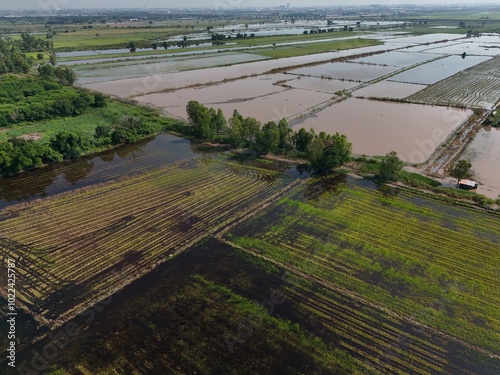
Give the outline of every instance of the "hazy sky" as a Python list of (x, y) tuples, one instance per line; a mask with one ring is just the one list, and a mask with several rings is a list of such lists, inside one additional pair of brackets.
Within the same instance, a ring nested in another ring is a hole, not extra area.
[[(251, 7), (270, 6), (270, 0), (185, 0), (181, 1), (175, 0), (73, 0), (0, 0), (0, 9), (40, 9), (44, 10), (53, 9), (96, 8), (151, 7), (160, 8), (194, 7)], [(386, 5), (405, 4), (409, 3), (416, 4), (467, 4), (471, 5), (489, 3), (498, 3), (498, 0), (312, 0), (308, 1), (304, 0), (281, 0), (272, 2), (273, 5), (284, 5), (289, 2), (291, 6), (312, 6), (316, 5), (320, 6), (337, 5), (356, 5), (375, 4)]]

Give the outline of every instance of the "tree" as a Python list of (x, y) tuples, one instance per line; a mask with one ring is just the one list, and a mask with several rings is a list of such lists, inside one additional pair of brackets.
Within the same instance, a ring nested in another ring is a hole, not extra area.
[[(347, 141), (347, 137), (338, 133), (334, 134), (336, 135), (330, 136), (324, 142), (324, 148), (322, 157), (317, 160), (313, 165), (314, 169), (320, 174), (327, 173), (330, 169), (342, 166), (345, 163), (350, 160), (352, 152), (352, 144)], [(318, 137), (317, 139), (322, 139)]]
[(451, 167), (450, 171), (450, 175), (453, 177), (457, 178), (457, 188), (460, 180), (471, 176), (471, 169), (472, 165), (469, 161), (462, 159), (461, 159)]
[(280, 133), (277, 124), (273, 121), (263, 124), (263, 126), (257, 137), (257, 149), (265, 153), (274, 153), (278, 148), (280, 140)]
[(222, 110), (220, 108), (216, 111), (212, 108), (210, 108), (211, 124), (212, 129), (214, 130), (215, 134), (222, 134), (226, 132), (227, 128), (227, 122)]
[(307, 152), (310, 143), (314, 137), (314, 133), (309, 132), (303, 128), (302, 127), (299, 131), (294, 134), (293, 139), (295, 146), (296, 149), (301, 152)]
[(71, 68), (62, 66), (57, 66), (54, 70), (54, 74), (57, 81), (63, 85), (69, 86), (73, 85), (76, 80), (77, 76), (76, 74)]
[(136, 52), (137, 47), (135, 42), (134, 41), (130, 41), (132, 42), (129, 42), (128, 47), (131, 53), (132, 52)]
[(283, 118), (279, 121), (278, 125), (279, 137), (279, 144), (278, 148), (283, 151), (289, 150), (291, 148), (293, 131), (292, 130), (289, 126), (287, 120)]
[(307, 158), (313, 167), (316, 167), (319, 160), (323, 158), (324, 150), (325, 146), (323, 140), (317, 137), (313, 139), (312, 139), (307, 148)]
[(55, 66), (57, 63), (57, 58), (55, 53), (51, 53), (49, 56), (49, 61), (51, 65)]
[(189, 101), (186, 109), (188, 116), (189, 121), (193, 127), (193, 131), (195, 136), (201, 139), (208, 139), (213, 140), (215, 137), (215, 133), (216, 133), (212, 127), (211, 120), (211, 115), (209, 109), (204, 106), (196, 101)]
[(245, 141), (243, 135), (243, 116), (241, 116), (237, 110), (233, 110), (233, 116), (229, 120), (228, 136), (231, 144), (235, 147), (239, 148), (245, 146)]
[(105, 96), (101, 93), (96, 93), (94, 96), (94, 100), (93, 107), (98, 108), (103, 108), (107, 106), (107, 104)]
[(75, 158), (79, 156), (88, 149), (90, 145), (88, 141), (81, 135), (73, 133), (63, 132), (59, 132), (55, 137), (50, 140), (50, 147), (55, 151), (63, 155), (63, 159), (71, 159)]
[(51, 79), (55, 77), (54, 72), (54, 67), (50, 64), (44, 64), (38, 66), (38, 72), (40, 77), (44, 79)]
[(381, 178), (385, 180), (394, 181), (398, 179), (404, 165), (404, 162), (400, 160), (395, 151), (391, 151), (383, 158), (379, 166), (378, 174), (377, 175)]
[(257, 137), (260, 131), (261, 127), (261, 123), (256, 119), (251, 117), (246, 117), (248, 118), (244, 118), (242, 125), (242, 134), (245, 141), (246, 147), (250, 147), (254, 146), (257, 140)]

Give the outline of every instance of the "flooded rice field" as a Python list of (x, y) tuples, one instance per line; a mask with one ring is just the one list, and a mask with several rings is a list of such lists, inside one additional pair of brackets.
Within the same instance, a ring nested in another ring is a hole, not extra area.
[(473, 166), (474, 178), (478, 181), (479, 185), (477, 192), (491, 198), (495, 199), (499, 197), (500, 193), (500, 129), (491, 128), (481, 129), (461, 157), (471, 162)]
[(314, 128), (317, 133), (324, 131), (331, 134), (337, 132), (345, 134), (353, 146), (353, 153), (361, 155), (384, 155), (392, 150), (396, 151), (402, 160), (413, 163), (423, 163), (449, 135), (454, 130), (469, 118), (473, 111), (466, 110), (448, 109), (441, 107), (437, 107), (409, 104), (381, 102), (352, 98), (333, 105), (301, 121), (293, 123), (295, 131), (302, 127), (307, 129)]
[(432, 84), (451, 76), (463, 70), (485, 61), (489, 59), (489, 57), (477, 56), (468, 56), (464, 58), (460, 56), (449, 56), (438, 60), (433, 61), (398, 74), (392, 77), (391, 80), (395, 81), (422, 84)]
[(352, 60), (353, 62), (392, 66), (403, 67), (408, 66), (426, 61), (436, 57), (432, 55), (427, 53), (414, 53), (398, 51), (394, 51), (383, 54), (370, 56), (358, 59)]
[(225, 53), (221, 54), (211, 54), (202, 58), (188, 58), (178, 57), (156, 58), (152, 60), (143, 61), (137, 60), (133, 62), (127, 61), (116, 61), (94, 65), (79, 65), (74, 68), (78, 76), (78, 83), (83, 85), (92, 83), (101, 82), (139, 77), (156, 74), (165, 74), (189, 70), (203, 69), (216, 66), (237, 64), (254, 61), (265, 60), (268, 58), (257, 54), (239, 53)]
[[(108, 77), (106, 82), (106, 72), (102, 71), (100, 77), (95, 77), (102, 82), (94, 83), (85, 83), (79, 80), (79, 83), (88, 88), (114, 95), (125, 97), (154, 92), (168, 89), (181, 88), (196, 84), (204, 84), (257, 74), (262, 74), (273, 69), (304, 64), (314, 61), (327, 61), (335, 58), (344, 57), (356, 54), (384, 51), (386, 46), (381, 45), (349, 50), (286, 58), (252, 62), (224, 67), (217, 67), (194, 70), (187, 72), (183, 72), (164, 74), (155, 69), (161, 69), (161, 63), (150, 65), (151, 69), (144, 70), (141, 77), (118, 80), (113, 80)], [(225, 54), (220, 54), (218, 63), (223, 64), (225, 60)], [(201, 59), (198, 57), (191, 57), (194, 59)]]
[[(464, 59), (460, 55), (464, 47), (494, 46), (500, 39), (491, 35), (467, 40), (460, 35), (443, 33), (417, 36), (398, 34), (375, 33), (369, 36), (384, 40), (384, 45), (344, 51), (262, 61), (256, 61), (223, 67), (216, 67), (179, 72), (163, 73), (161, 63), (153, 65), (160, 67), (143, 73), (141, 77), (113, 81), (101, 71), (103, 82), (84, 85), (89, 88), (124, 97), (130, 97), (139, 102), (160, 108), (165, 114), (186, 119), (185, 108), (189, 100), (195, 100), (207, 106), (222, 109), (228, 118), (236, 108), (242, 115), (254, 117), (263, 123), (286, 117), (294, 128), (313, 128), (318, 131), (341, 132), (352, 142), (355, 154), (383, 155), (392, 150), (397, 151), (401, 158), (411, 163), (423, 163), (454, 130), (468, 119), (472, 112), (428, 105), (402, 104), (352, 98), (335, 104), (338, 92), (346, 90), (354, 96), (401, 99), (416, 95), (430, 85), (490, 59), (488, 55), (478, 56), (468, 53)], [(387, 52), (357, 59), (350, 62), (328, 62), (334, 58), (381, 51)], [(214, 61), (223, 62), (227, 54), (212, 54)], [(278, 68), (284, 73), (270, 75), (265, 73)], [(299, 67), (310, 62), (317, 65)], [(238, 56), (252, 55), (239, 52)], [(199, 60), (192, 55), (191, 60)]]
[(336, 92), (353, 88), (360, 85), (360, 83), (356, 82), (336, 80), (332, 79), (324, 79), (315, 77), (311, 77), (295, 76), (296, 75), (285, 75), (288, 80), (283, 84), (285, 85), (294, 88), (309, 90), (314, 91), (323, 92), (333, 94)]
[[(273, 120), (278, 121), (283, 118), (287, 118), (294, 117), (302, 113), (307, 113), (311, 108), (327, 101), (332, 98), (332, 95), (327, 93), (294, 89), (286, 89), (279, 87), (271, 86), (275, 90), (266, 94), (255, 97), (245, 98), (244, 93), (240, 93), (239, 97), (235, 97), (223, 102), (213, 102), (211, 97), (208, 94), (211, 90), (203, 90), (203, 95), (198, 97), (201, 103), (207, 106), (222, 109), (226, 117), (230, 117), (235, 109), (241, 114), (246, 117), (254, 117), (263, 123)], [(177, 105), (171, 105), (168, 94), (149, 94), (151, 95), (140, 96), (134, 99), (140, 102), (149, 104), (161, 108), (164, 113), (187, 120), (186, 107), (187, 102), (181, 100)]]
[[(222, 83), (196, 88), (181, 89), (171, 93), (161, 93), (145, 95), (134, 98), (143, 103), (149, 103), (157, 107), (164, 108), (168, 108), (181, 107), (185, 109), (187, 103), (193, 100), (211, 106), (229, 101), (234, 102), (241, 102), (251, 100), (255, 98), (281, 92), (286, 88), (275, 84), (280, 80), (285, 80), (289, 76), (282, 74), (266, 75), (237, 80), (232, 82)], [(179, 117), (185, 118), (185, 113)]]
[(322, 77), (331, 78), (339, 80), (369, 81), (379, 77), (393, 72), (397, 70), (397, 67), (366, 65), (362, 65), (345, 62), (346, 63), (340, 62), (336, 63), (331, 63), (310, 67), (292, 70), (287, 73), (289, 73), (307, 76)]
[(500, 53), (500, 43), (492, 43), (472, 41), (467, 41), (462, 43), (458, 43), (453, 45), (439, 47), (426, 50), (423, 50), (424, 52), (436, 54), (461, 54), (465, 52), (468, 55), (495, 56)]
[(397, 35), (391, 38), (385, 38), (392, 44), (397, 44), (401, 46), (409, 46), (413, 44), (419, 44), (432, 43), (445, 40), (449, 41), (451, 40), (455, 40), (463, 38), (463, 36), (457, 34), (439, 33), (431, 34), (414, 36), (410, 35)]
[(427, 87), (426, 85), (404, 83), (398, 82), (394, 82), (386, 80), (370, 85), (354, 91), (354, 95), (359, 96), (365, 97), (390, 98), (401, 99), (413, 94)]

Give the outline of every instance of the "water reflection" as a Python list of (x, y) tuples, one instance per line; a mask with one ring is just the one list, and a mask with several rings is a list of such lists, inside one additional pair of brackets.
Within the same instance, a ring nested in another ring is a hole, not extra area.
[(76, 163), (73, 168), (69, 168), (63, 171), (63, 174), (67, 182), (74, 186), (77, 182), (86, 178), (92, 171), (95, 164), (91, 161), (87, 160), (82, 161), (84, 162)]
[(184, 139), (168, 134), (162, 134), (156, 137), (140, 141), (131, 145), (127, 145), (95, 155), (64, 163), (51, 165), (43, 169), (25, 173), (12, 177), (0, 178), (0, 209), (16, 203), (29, 201), (37, 198), (41, 198), (71, 190), (116, 179), (128, 175), (143, 172), (167, 164), (175, 162), (179, 160), (188, 159), (204, 154), (197, 146)]

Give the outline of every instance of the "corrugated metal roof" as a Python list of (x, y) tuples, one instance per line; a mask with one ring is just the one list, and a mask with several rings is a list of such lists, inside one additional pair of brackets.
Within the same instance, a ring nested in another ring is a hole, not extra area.
[(459, 185), (465, 185), (473, 187), (477, 184), (475, 183), (477, 182), (465, 179), (463, 179), (459, 181)]

